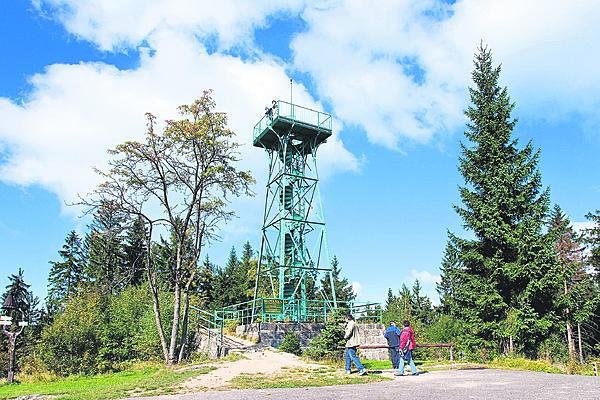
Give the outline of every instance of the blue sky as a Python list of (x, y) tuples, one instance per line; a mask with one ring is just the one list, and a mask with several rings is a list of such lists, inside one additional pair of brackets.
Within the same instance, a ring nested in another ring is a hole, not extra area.
[(164, 119), (172, 117), (176, 106), (190, 101), (205, 89), (212, 88), (219, 108), (230, 113), (230, 124), (243, 144), (243, 167), (251, 169), (258, 180), (255, 198), (240, 199), (231, 204), (240, 217), (222, 229), (223, 240), (206, 249), (212, 260), (222, 264), (231, 246), (240, 247), (248, 239), (257, 249), (267, 164), (263, 153), (250, 145), (252, 127), (271, 98), (289, 96), (289, 77), (294, 78), (294, 98), (297, 103), (331, 112), (336, 118), (334, 138), (320, 149), (321, 189), (331, 252), (339, 257), (344, 275), (357, 284), (361, 300), (382, 300), (387, 290), (420, 278), (429, 294), (433, 293), (448, 229), (465, 235), (451, 205), (457, 203), (461, 178), (457, 171), (473, 52), (481, 39), (490, 45), (503, 68), (502, 80), (516, 103), (515, 116), (520, 120), (514, 133), (522, 145), (530, 140), (542, 151), (540, 165), (544, 185), (551, 187), (551, 202), (560, 204), (579, 228), (585, 225), (584, 214), (600, 207), (599, 147), (600, 65), (600, 7), (593, 1), (569, 3), (532, 1), (424, 1), (380, 2), (377, 9), (365, 8), (362, 2), (324, 1), (307, 3), (300, 1), (219, 2), (208, 7), (199, 2), (183, 7), (180, 2), (161, 0), (143, 3), (131, 1), (17, 0), (2, 2), (0, 20), (0, 286), (7, 284), (7, 276), (22, 267), (36, 294), (44, 298), (48, 268), (71, 228), (83, 233), (88, 220), (79, 218), (80, 210), (64, 205), (98, 183), (90, 167), (105, 165), (105, 150), (124, 140), (140, 138), (144, 128), (143, 112), (152, 111)]

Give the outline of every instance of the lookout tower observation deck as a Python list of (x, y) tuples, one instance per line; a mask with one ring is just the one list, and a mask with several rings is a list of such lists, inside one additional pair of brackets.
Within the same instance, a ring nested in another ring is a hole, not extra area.
[(314, 149), (327, 140), (332, 135), (332, 118), (330, 114), (303, 107), (280, 100), (278, 100), (273, 103), (271, 108), (267, 108), (264, 116), (255, 126), (253, 132), (253, 142), (254, 146), (273, 150), (279, 150), (282, 144), (281, 139), (288, 135), (293, 141), (297, 145), (301, 143), (309, 146)]

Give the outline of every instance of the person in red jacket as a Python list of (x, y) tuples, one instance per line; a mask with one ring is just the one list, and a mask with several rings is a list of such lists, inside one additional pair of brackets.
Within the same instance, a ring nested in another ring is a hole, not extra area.
[(412, 353), (415, 347), (416, 347), (416, 343), (413, 331), (408, 320), (404, 320), (403, 323), (404, 328), (401, 332), (400, 337), (400, 350), (402, 351), (403, 355), (400, 360), (399, 370), (400, 375), (404, 375), (404, 362), (407, 361), (411, 367), (412, 375), (420, 375), (413, 361), (412, 357)]

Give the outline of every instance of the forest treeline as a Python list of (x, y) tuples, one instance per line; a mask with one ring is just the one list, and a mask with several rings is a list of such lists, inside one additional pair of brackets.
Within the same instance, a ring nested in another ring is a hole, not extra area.
[[(228, 129), (226, 116), (216, 111), (209, 91), (199, 101), (180, 108), (182, 119), (170, 121), (161, 133), (156, 128), (155, 117), (148, 114), (148, 129), (144, 142), (127, 142), (111, 150), (110, 169), (100, 173), (105, 182), (81, 203), (93, 212), (93, 220), (84, 236), (69, 232), (55, 260), (51, 261), (47, 297), (42, 302), (31, 293), (21, 270), (11, 276), (2, 300), (11, 292), (32, 325), (18, 340), (20, 370), (47, 370), (62, 375), (113, 370), (135, 360), (161, 359), (170, 364), (183, 361), (191, 355), (193, 336), (189, 331), (190, 303), (207, 311), (252, 299), (258, 257), (249, 242), (239, 252), (233, 247), (225, 265), (216, 267), (206, 255), (206, 247), (216, 238), (219, 227), (234, 215), (228, 208), (230, 196), (250, 195), (251, 174), (235, 169), (237, 158), (235, 135)], [(439, 304), (434, 305), (417, 281), (398, 290), (389, 289), (383, 309), (383, 321), (409, 319), (414, 326), (419, 342), (454, 343), (461, 359), (484, 361), (501, 355), (517, 355), (573, 365), (600, 355), (600, 209), (586, 215), (591, 227), (577, 232), (560, 205), (552, 204), (550, 190), (544, 186), (538, 164), (542, 155), (532, 142), (520, 144), (513, 134), (517, 121), (512, 115), (515, 104), (500, 83), (501, 66), (494, 65), (491, 50), (481, 46), (475, 56), (466, 126), (458, 166), (464, 181), (459, 189), (461, 203), (454, 206), (467, 234), (449, 233), (444, 255), (440, 261)], [(343, 277), (336, 257), (333, 262), (337, 299), (345, 302), (356, 298), (348, 281)], [(309, 293), (329, 285), (329, 281), (312, 282)], [(1, 343), (0, 354), (5, 358), (6, 342)], [(147, 210), (159, 209), (158, 217)]]

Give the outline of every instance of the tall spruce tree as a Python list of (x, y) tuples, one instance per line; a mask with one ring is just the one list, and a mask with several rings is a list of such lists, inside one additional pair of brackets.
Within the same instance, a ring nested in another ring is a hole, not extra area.
[(144, 280), (144, 273), (146, 269), (147, 243), (147, 237), (148, 233), (142, 218), (138, 216), (127, 230), (125, 235), (123, 248), (124, 254), (124, 271), (129, 285), (140, 285)]
[(253, 296), (254, 285), (253, 274), (255, 277), (256, 261), (254, 258), (254, 252), (248, 240), (243, 247), (242, 256), (239, 262), (238, 283), (239, 289), (243, 294), (242, 301), (247, 301), (251, 300)]
[(212, 308), (215, 298), (215, 274), (214, 265), (210, 261), (210, 260), (207, 254), (201, 265), (198, 278), (198, 287), (197, 287), (199, 307), (207, 309)]
[(89, 279), (91, 284), (106, 293), (112, 293), (117, 292), (125, 286), (126, 281), (124, 252), (123, 246), (124, 220), (121, 212), (115, 204), (109, 202), (105, 202), (94, 212), (94, 219), (90, 226), (90, 231), (86, 238), (86, 244), (88, 251), (88, 261), (86, 274)]
[(584, 238), (585, 242), (589, 245), (590, 249), (588, 260), (589, 265), (593, 268), (598, 283), (600, 284), (600, 210), (596, 210), (595, 212), (586, 214), (586, 218), (594, 224), (593, 228), (586, 229), (584, 233)]
[[(331, 263), (332, 270), (333, 284), (335, 289), (336, 299), (339, 302), (349, 302), (356, 299), (356, 295), (353, 290), (352, 286), (348, 279), (341, 276), (341, 268), (339, 265), (339, 261), (335, 255), (334, 256)], [(329, 276), (327, 273), (321, 280), (321, 286), (322, 290), (328, 298), (331, 296), (331, 285)]]
[(448, 241), (444, 253), (441, 265), (441, 279), (437, 286), (437, 291), (439, 295), (441, 303), (440, 306), (440, 311), (447, 314), (456, 308), (454, 304), (454, 295), (456, 287), (460, 285), (459, 279), (461, 274), (460, 257), (458, 257), (458, 252), (452, 241)]
[(81, 240), (75, 231), (71, 231), (67, 236), (61, 250), (58, 252), (63, 261), (50, 261), (52, 266), (49, 273), (48, 284), (48, 293), (46, 299), (47, 310), (50, 315), (63, 310), (67, 299), (76, 293), (81, 286), (85, 281), (85, 261), (83, 253)]
[(454, 208), (463, 220), (465, 228), (473, 233), (476, 239), (463, 239), (450, 233), (449, 238), (460, 260), (451, 280), (461, 283), (453, 288), (452, 312), (464, 322), (469, 333), (465, 339), (468, 345), (509, 352), (516, 350), (535, 355), (537, 345), (549, 331), (553, 323), (552, 306), (557, 280), (552, 248), (542, 232), (549, 205), (549, 191), (542, 188), (541, 175), (537, 167), (540, 153), (534, 149), (531, 142), (520, 149), (512, 134), (516, 121), (511, 115), (514, 107), (507, 90), (499, 86), (500, 66), (494, 67), (490, 49), (481, 45), (474, 59), (473, 87), (469, 88), (471, 104), (465, 112), (469, 121), (465, 133), (468, 144), (461, 144), (462, 152), (459, 162), (459, 169), (467, 185), (460, 187), (460, 195), (463, 205)]
[(3, 305), (9, 293), (12, 296), (13, 304), (17, 308), (11, 311), (13, 320), (20, 321), (23, 319), (29, 321), (30, 317), (32, 313), (33, 297), (29, 290), (30, 285), (25, 282), (24, 277), (24, 272), (20, 267), (16, 274), (9, 275), (9, 284), (5, 287), (6, 291), (2, 294), (1, 301)]

